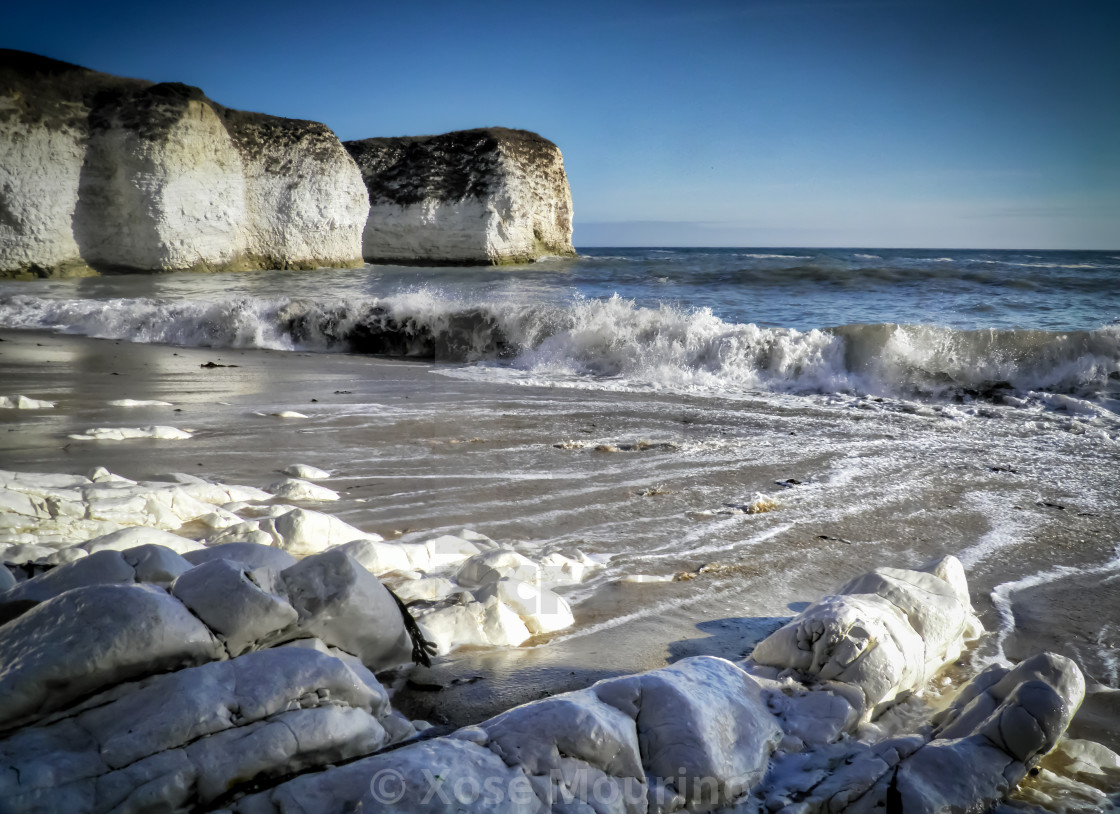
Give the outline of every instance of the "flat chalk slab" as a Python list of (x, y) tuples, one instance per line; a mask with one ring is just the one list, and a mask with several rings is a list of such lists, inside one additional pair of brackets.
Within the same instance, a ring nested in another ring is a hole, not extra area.
[(161, 440), (185, 440), (193, 437), (192, 433), (178, 428), (167, 426), (150, 426), (139, 428), (90, 428), (83, 433), (67, 435), (69, 439), (77, 440), (112, 441), (142, 438), (151, 438)]

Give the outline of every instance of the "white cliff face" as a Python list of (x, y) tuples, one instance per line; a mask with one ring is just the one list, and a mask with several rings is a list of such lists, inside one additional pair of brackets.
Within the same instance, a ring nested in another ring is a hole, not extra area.
[(84, 157), (81, 130), (66, 122), (59, 128), (19, 118), (16, 100), (0, 94), (0, 269), (37, 267), (58, 268), (70, 264), (81, 264), (78, 248), (73, 236), (71, 222), (77, 202), (79, 181)]
[(142, 270), (284, 268), (358, 265), (361, 257), (361, 232), (369, 206), (365, 188), (355, 165), (332, 132), (324, 125), (229, 110), (208, 100), (198, 89), (176, 84), (156, 84), (113, 77), (20, 52), (0, 51), (0, 274), (70, 274), (117, 268)]
[(550, 142), (530, 132), (492, 128), (419, 138), (375, 139), (348, 142), (344, 145), (357, 162), (369, 191), (370, 209), (363, 236), (363, 255), (368, 261), (467, 264), (493, 264), (530, 262), (546, 255), (572, 255), (572, 201), (560, 151)]
[[(330, 129), (321, 124), (225, 110), (225, 123), (240, 153), (247, 215), (243, 235), (243, 251), (248, 257), (263, 260), (257, 266), (267, 268), (298, 268), (316, 265), (360, 265), (362, 232), (368, 210), (368, 198), (364, 183), (352, 159)], [(331, 262), (318, 262), (325, 257)]]

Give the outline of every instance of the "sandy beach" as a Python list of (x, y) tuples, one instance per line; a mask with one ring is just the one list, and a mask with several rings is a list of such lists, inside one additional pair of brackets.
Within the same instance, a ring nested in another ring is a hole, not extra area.
[[(1076, 658), (1094, 688), (1070, 732), (1117, 747), (1116, 635), (1120, 480), (1111, 443), (1090, 444), (1060, 415), (1022, 417), (1009, 408), (978, 405), (918, 416), (870, 400), (858, 405), (775, 398), (740, 401), (483, 384), (445, 375), (432, 365), (345, 355), (176, 347), (6, 330), (0, 334), (0, 377), (5, 391), (57, 402), (53, 411), (0, 411), (0, 462), (8, 470), (83, 474), (98, 465), (136, 480), (179, 471), (246, 485), (267, 485), (283, 466), (299, 461), (331, 471), (342, 497), (329, 511), (356, 527), (391, 539), (403, 533), (470, 528), (535, 553), (579, 550), (604, 564), (581, 584), (562, 589), (576, 613), (574, 627), (512, 649), (460, 650), (412, 673), (394, 701), (411, 716), (454, 725), (476, 722), (519, 703), (702, 653), (738, 659), (806, 603), (873, 565), (903, 566), (953, 552), (966, 566), (974, 604), (988, 633), (958, 668), (967, 675), (1002, 654), (1016, 659), (1045, 648)], [(94, 427), (170, 425), (194, 432), (189, 440), (76, 441), (66, 437)], [(123, 398), (169, 401), (173, 407), (110, 407), (107, 402)], [(750, 515), (739, 509), (761, 496), (776, 501), (774, 510)], [(637, 574), (677, 581), (626, 582)], [(305, 418), (278, 418), (282, 411), (299, 411)]]

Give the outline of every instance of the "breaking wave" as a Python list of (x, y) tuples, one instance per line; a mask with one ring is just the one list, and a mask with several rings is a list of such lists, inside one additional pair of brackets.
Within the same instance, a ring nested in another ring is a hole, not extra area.
[(563, 305), (535, 305), (506, 302), (463, 303), (422, 289), (390, 297), (341, 300), (240, 297), (208, 301), (164, 301), (144, 298), (105, 300), (55, 299), (21, 295), (0, 298), (0, 326), (44, 330), (147, 343), (208, 347), (352, 352), (505, 368), (529, 374), (535, 382), (569, 382), (574, 378), (610, 380), (624, 386), (703, 392), (760, 391), (799, 393), (864, 393), (885, 396), (939, 398), (1047, 391), (1092, 400), (1120, 398), (1120, 323), (1089, 331), (965, 330), (926, 325), (858, 324), (802, 331), (722, 321), (707, 308), (641, 307), (624, 298), (574, 299)]

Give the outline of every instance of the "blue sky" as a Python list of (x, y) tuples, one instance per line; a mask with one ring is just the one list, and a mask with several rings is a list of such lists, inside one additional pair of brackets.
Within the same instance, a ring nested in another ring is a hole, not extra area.
[(81, 2), (22, 4), (5, 10), (0, 46), (34, 51), (111, 73), (198, 85), (212, 98), (228, 106), (326, 122), (343, 139), (428, 133), (491, 125), (534, 129), (562, 147), (574, 196), (576, 245), (707, 245), (1037, 248), (1120, 249), (1120, 2), (1007, 0), (851, 0), (740, 0), (736, 2), (441, 2), (199, 2), (188, 5)]

